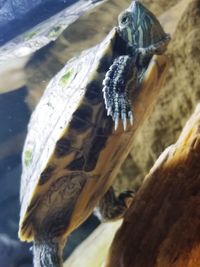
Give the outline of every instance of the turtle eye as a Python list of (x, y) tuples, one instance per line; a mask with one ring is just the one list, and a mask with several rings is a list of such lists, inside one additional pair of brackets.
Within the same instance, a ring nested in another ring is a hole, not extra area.
[(119, 17), (119, 25), (126, 25), (130, 22), (131, 16), (129, 12), (126, 12), (122, 13)]
[(121, 20), (121, 23), (124, 24), (128, 23), (129, 19), (129, 17), (127, 16), (123, 16)]

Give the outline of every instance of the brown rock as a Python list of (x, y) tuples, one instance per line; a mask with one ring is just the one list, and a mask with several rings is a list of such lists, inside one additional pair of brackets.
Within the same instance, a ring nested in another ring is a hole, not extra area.
[(167, 0), (169, 1), (163, 0), (153, 0), (155, 1), (149, 0), (141, 0), (141, 2), (147, 6), (156, 16), (159, 16), (160, 15), (179, 2), (179, 0)]
[(200, 260), (200, 194), (200, 166), (199, 162), (200, 156), (200, 103), (194, 114), (187, 123), (175, 145), (168, 147), (159, 158), (145, 180), (143, 185), (138, 192), (134, 201), (128, 211), (121, 227), (117, 233), (111, 246), (109, 258), (106, 267), (198, 267)]

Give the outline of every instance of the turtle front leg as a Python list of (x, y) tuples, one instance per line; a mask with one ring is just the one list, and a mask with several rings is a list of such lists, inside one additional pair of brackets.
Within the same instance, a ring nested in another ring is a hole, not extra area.
[(131, 104), (129, 97), (128, 86), (131, 80), (137, 85), (138, 79), (137, 69), (135, 65), (135, 57), (128, 55), (123, 55), (116, 58), (106, 74), (103, 83), (103, 93), (105, 104), (107, 111), (107, 115), (111, 115), (115, 123), (115, 130), (117, 129), (120, 117), (122, 119), (124, 130), (127, 126), (127, 121), (128, 119), (132, 125), (133, 121), (133, 116)]
[(117, 198), (114, 191), (112, 187), (111, 187), (103, 197), (100, 201), (98, 206), (95, 212), (98, 217), (99, 217), (101, 221), (110, 221), (119, 219), (123, 217), (127, 209), (130, 205), (132, 201), (134, 196), (134, 192), (132, 191), (128, 191), (122, 192)]
[[(150, 57), (154, 55), (154, 54), (158, 54), (159, 55), (164, 53), (171, 38), (169, 34), (166, 34), (165, 38), (164, 38), (161, 40), (146, 47), (140, 47), (136, 49), (134, 47), (132, 53), (138, 52), (139, 61), (139, 65), (143, 65), (143, 62), (147, 62), (145, 60)], [(130, 47), (129, 49), (131, 49)]]

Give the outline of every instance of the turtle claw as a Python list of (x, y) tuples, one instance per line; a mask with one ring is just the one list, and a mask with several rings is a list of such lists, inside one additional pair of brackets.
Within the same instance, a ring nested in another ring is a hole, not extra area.
[[(130, 106), (130, 102), (125, 92), (123, 93), (116, 93), (116, 94), (113, 105), (113, 109), (111, 113), (115, 115), (112, 116), (115, 122), (116, 118), (119, 120), (119, 118), (121, 118), (124, 130), (124, 132), (127, 128), (128, 120), (130, 120), (130, 124), (132, 125), (133, 121), (133, 117), (132, 112)], [(115, 130), (117, 129), (115, 126)], [(116, 126), (116, 123), (115, 124)], [(118, 124), (117, 125), (118, 127)]]
[(111, 115), (111, 108), (110, 106), (107, 110), (107, 116)]
[(128, 115), (130, 122), (131, 125), (133, 125), (133, 115), (132, 111), (129, 111)]
[(125, 116), (124, 118), (122, 118), (123, 125), (124, 131), (126, 131), (127, 125), (127, 120)]
[(107, 112), (107, 116), (111, 116), (113, 118), (114, 124), (115, 124), (114, 129), (117, 130), (119, 123), (119, 119), (123, 120), (122, 121), (123, 127), (125, 131), (127, 128), (128, 121), (130, 121), (131, 126), (133, 123), (133, 117), (132, 112), (130, 108), (130, 102), (125, 92), (123, 93), (121, 93), (115, 92), (113, 97), (110, 97), (109, 93), (109, 89), (106, 85), (103, 89), (103, 93), (105, 104), (105, 105)]
[(130, 121), (130, 125), (133, 125), (133, 116), (132, 111), (129, 111), (128, 113), (128, 117), (127, 115), (123, 113), (121, 116), (122, 121), (124, 130), (125, 132), (127, 128), (127, 123), (128, 125), (127, 121), (129, 120)]
[(117, 130), (119, 123), (119, 117), (117, 116), (114, 121), (114, 125), (115, 123), (114, 127), (115, 131)]

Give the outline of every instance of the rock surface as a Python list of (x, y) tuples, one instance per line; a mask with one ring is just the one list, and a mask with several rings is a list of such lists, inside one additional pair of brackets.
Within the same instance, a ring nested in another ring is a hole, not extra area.
[(179, 0), (168, 0), (170, 1), (162, 0), (153, 0), (155, 1), (149, 0), (141, 0), (141, 2), (145, 4), (155, 15), (156, 13), (156, 16), (159, 16), (169, 9), (171, 7), (175, 5)]
[(160, 156), (146, 177), (144, 182), (135, 197), (124, 218), (123, 224), (117, 232), (112, 243), (107, 263), (103, 266), (110, 267), (194, 267), (199, 266), (200, 256), (200, 238), (199, 234), (200, 222), (200, 166), (199, 162), (200, 154), (200, 104), (198, 104), (193, 114), (187, 122), (176, 143), (168, 147)]

